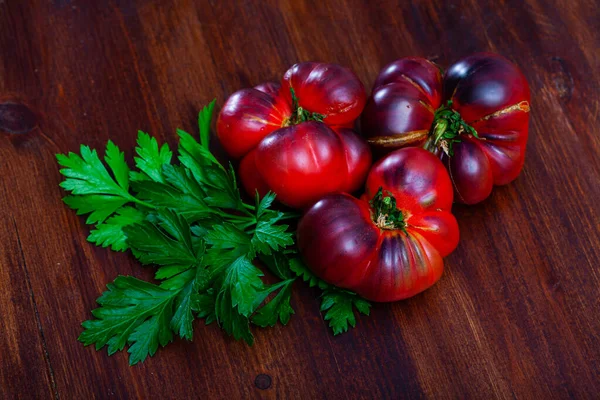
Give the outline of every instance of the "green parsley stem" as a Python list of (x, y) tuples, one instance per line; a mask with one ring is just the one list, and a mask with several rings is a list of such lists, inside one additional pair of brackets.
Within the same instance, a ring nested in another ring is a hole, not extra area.
[(291, 212), (287, 212), (278, 220), (295, 219), (299, 219), (302, 215), (302, 213)]
[(140, 200), (128, 193), (127, 194), (125, 197), (130, 200), (130, 201), (149, 208), (154, 209), (158, 209), (158, 207), (150, 203)]
[(231, 219), (229, 220), (248, 221), (252, 221), (252, 224), (256, 222), (254, 215), (245, 216), (241, 215), (237, 215), (228, 213), (218, 210), (213, 210), (215, 211), (211, 211), (211, 212), (224, 218)]
[[(246, 230), (249, 227), (256, 224), (256, 221), (250, 221), (246, 223), (241, 226), (242, 230)], [(253, 229), (251, 233), (253, 233), (254, 230)]]
[[(251, 219), (255, 219), (255, 217), (254, 213), (248, 210), (248, 207), (246, 207), (240, 210), (241, 211), (247, 215), (247, 216), (253, 218)], [(247, 204), (243, 203), (241, 203), (245, 206)]]
[[(212, 213), (222, 217), (230, 220), (243, 221), (251, 221), (248, 223), (253, 224), (257, 222), (254, 215), (244, 210), (248, 215), (246, 216), (227, 213), (217, 209), (209, 211)], [(148, 202), (138, 199), (134, 196), (128, 193), (124, 197), (133, 202), (143, 206), (155, 210), (160, 208)]]

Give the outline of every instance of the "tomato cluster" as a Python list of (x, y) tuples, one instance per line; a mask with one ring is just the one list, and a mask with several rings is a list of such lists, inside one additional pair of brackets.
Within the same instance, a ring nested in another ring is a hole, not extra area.
[(364, 86), (352, 71), (339, 65), (305, 62), (294, 65), (284, 74), (281, 84), (271, 83), (262, 84), (252, 89), (243, 89), (231, 95), (223, 106), (217, 121), (217, 135), (228, 154), (236, 159), (241, 159), (240, 174), (242, 184), (248, 193), (264, 195), (270, 190), (276, 193), (279, 201), (291, 207), (302, 208), (310, 205), (326, 194), (338, 191), (351, 192), (358, 190), (364, 181), (372, 160), (370, 150), (366, 142), (351, 128), (363, 109), (366, 99)]
[(494, 185), (504, 185), (514, 180), (519, 174), (523, 166), (527, 139), (530, 104), (530, 94), (527, 81), (518, 68), (503, 57), (489, 53), (478, 53), (459, 60), (448, 68), (444, 74), (430, 61), (420, 58), (405, 58), (395, 61), (383, 68), (375, 82), (372, 93), (361, 119), (362, 132), (374, 147), (382, 151), (408, 146), (423, 146), (441, 157), (448, 170), (453, 182), (457, 201), (468, 204), (478, 203), (489, 196)]
[[(224, 105), (217, 122), (217, 134), (230, 156), (240, 159), (240, 178), (248, 193), (274, 191), (281, 203), (305, 210), (297, 231), (298, 248), (305, 262), (317, 276), (329, 283), (352, 290), (372, 301), (395, 301), (413, 296), (433, 285), (443, 273), (443, 259), (457, 247), (459, 238), (458, 224), (451, 212), (453, 200), (472, 205), (488, 197), (494, 185), (507, 184), (516, 178), (523, 167), (528, 131), (530, 96), (527, 81), (517, 67), (501, 56), (489, 53), (479, 53), (458, 60), (444, 74), (438, 66), (423, 58), (404, 58), (387, 65), (377, 77), (368, 102), (362, 84), (350, 70), (334, 64), (298, 63), (285, 73), (281, 84), (268, 83), (234, 93)], [(364, 141), (352, 128), (359, 115)], [(366, 180), (365, 189), (361, 199), (351, 196)], [(367, 142), (381, 159), (371, 166), (372, 155)]]
[(365, 193), (360, 200), (347, 194), (339, 193), (328, 195), (311, 207), (300, 221), (297, 234), (299, 250), (314, 273), (329, 283), (355, 291), (365, 298), (375, 301), (395, 301), (415, 295), (433, 285), (441, 276), (443, 269), (443, 258), (456, 248), (459, 238), (458, 224), (450, 211), (453, 199), (452, 185), (443, 165), (433, 154), (418, 148), (406, 148), (394, 152), (374, 165), (367, 179)]

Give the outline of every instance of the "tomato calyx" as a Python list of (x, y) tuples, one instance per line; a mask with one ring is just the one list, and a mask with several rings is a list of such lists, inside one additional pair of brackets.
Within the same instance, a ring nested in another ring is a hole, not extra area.
[(314, 112), (309, 111), (299, 105), (299, 100), (293, 88), (290, 87), (291, 96), (292, 100), (292, 115), (284, 122), (284, 126), (288, 126), (298, 124), (303, 122), (312, 121), (322, 122), (326, 116), (322, 114)]
[(470, 135), (479, 138), (477, 131), (465, 122), (457, 111), (452, 108), (452, 100), (448, 100), (447, 104), (442, 106), (435, 111), (434, 118), (429, 138), (423, 146), (426, 150), (438, 155), (443, 151), (447, 156), (454, 156), (453, 145), (461, 141), (460, 135)]
[(383, 230), (401, 230), (406, 233), (406, 223), (402, 211), (397, 208), (395, 197), (391, 193), (386, 191), (388, 195), (384, 195), (382, 186), (381, 186), (369, 203), (372, 209), (372, 219), (376, 226)]

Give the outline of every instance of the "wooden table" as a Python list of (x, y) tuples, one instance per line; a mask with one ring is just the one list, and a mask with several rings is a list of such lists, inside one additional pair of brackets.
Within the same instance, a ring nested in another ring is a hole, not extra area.
[[(93, 398), (466, 398), (598, 398), (600, 391), (600, 12), (596, 1), (429, 1), (336, 1), (0, 0), (0, 397), (84, 399)], [(515, 183), (495, 190), (491, 198), (476, 207), (455, 206), (463, 238), (457, 250), (447, 259), (445, 275), (434, 288), (408, 301), (374, 306), (371, 317), (361, 317), (352, 332), (334, 338), (318, 312), (317, 292), (297, 283), (293, 298), (295, 314), (288, 326), (255, 331), (256, 343), (252, 348), (226, 337), (216, 326), (197, 322), (193, 343), (178, 340), (141, 365), (129, 368), (126, 353), (108, 355), (77, 343), (81, 321), (89, 318), (97, 297), (117, 275), (151, 276), (128, 254), (111, 252), (86, 242), (88, 226), (61, 202), (60, 177), (54, 154), (77, 150), (81, 142), (101, 149), (110, 138), (131, 155), (138, 128), (174, 144), (176, 127), (194, 131), (196, 112), (216, 95), (219, 106), (234, 90), (277, 78), (292, 64), (304, 60), (325, 60), (351, 66), (368, 88), (383, 64), (406, 55), (426, 56), (443, 65), (480, 49), (500, 52), (521, 66), (532, 89), (531, 131), (524, 171)]]

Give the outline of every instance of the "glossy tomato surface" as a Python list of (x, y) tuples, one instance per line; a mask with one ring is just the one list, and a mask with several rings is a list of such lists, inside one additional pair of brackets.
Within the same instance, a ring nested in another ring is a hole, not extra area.
[(297, 240), (301, 255), (311, 270), (322, 279), (331, 284), (354, 291), (369, 300), (384, 302), (400, 300), (413, 296), (429, 288), (441, 277), (443, 270), (443, 258), (456, 248), (459, 238), (458, 224), (450, 211), (453, 199), (452, 183), (441, 161), (431, 153), (419, 148), (406, 148), (392, 152), (374, 165), (368, 175), (365, 194), (359, 200), (347, 194), (339, 193), (328, 195), (307, 210), (298, 225)]
[(504, 57), (490, 53), (478, 53), (462, 59), (450, 66), (443, 76), (437, 66), (427, 60), (419, 58), (408, 58), (397, 60), (384, 68), (375, 83), (372, 95), (367, 104), (361, 120), (362, 131), (374, 148), (385, 151), (407, 146), (422, 146), (439, 155), (449, 172), (454, 185), (456, 201), (468, 204), (478, 203), (489, 196), (494, 185), (504, 185), (514, 180), (523, 168), (527, 140), (530, 105), (530, 95), (528, 83), (518, 68)]
[(307, 207), (326, 194), (338, 191), (351, 192), (361, 188), (372, 160), (369, 145), (351, 128), (365, 106), (366, 96), (363, 85), (353, 72), (346, 68), (333, 64), (307, 62), (294, 65), (284, 75), (281, 84), (265, 83), (251, 89), (243, 89), (231, 95), (223, 106), (217, 121), (217, 134), (223, 146), (232, 158), (241, 159), (239, 174), (243, 187), (252, 196), (257, 190), (261, 196), (270, 190), (277, 194), (277, 199), (286, 205), (297, 208)]

